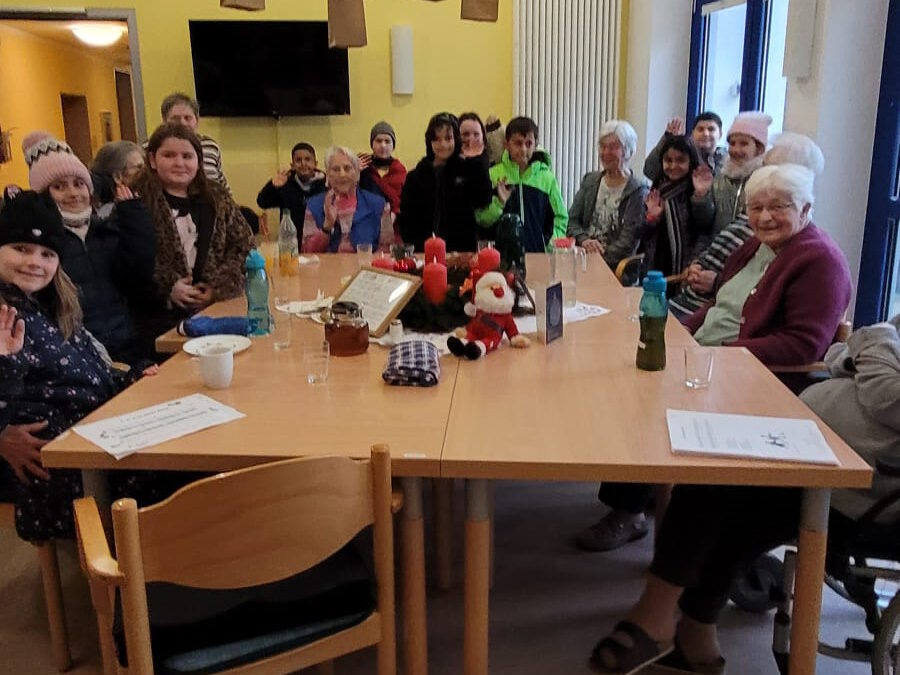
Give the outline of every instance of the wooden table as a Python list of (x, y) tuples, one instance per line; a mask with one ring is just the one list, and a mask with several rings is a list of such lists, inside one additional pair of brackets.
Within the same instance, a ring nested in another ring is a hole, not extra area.
[[(360, 459), (369, 458), (372, 443), (387, 443), (391, 449), (392, 472), (403, 482), (404, 500), (401, 523), (402, 599), (404, 630), (404, 658), (408, 673), (423, 675), (427, 672), (427, 655), (422, 477), (439, 477), (441, 453), (458, 364), (455, 358), (444, 358), (440, 386), (428, 388), (386, 387), (381, 377), (388, 351), (374, 344), (363, 356), (330, 359), (328, 384), (309, 386), (302, 360), (302, 344), (324, 340), (324, 327), (310, 320), (294, 317), (292, 349), (274, 352), (270, 337), (254, 338), (251, 348), (235, 356), (233, 382), (227, 390), (209, 391), (201, 385), (198, 361), (180, 350), (186, 339), (171, 330), (157, 340), (159, 350), (176, 354), (162, 365), (159, 375), (141, 380), (83, 420), (91, 422), (201, 391), (209, 396), (246, 414), (244, 418), (148, 448), (118, 461), (74, 432), (67, 432), (43, 448), (42, 460), (46, 466), (88, 469), (151, 469), (225, 471), (290, 457), (338, 454)], [(304, 270), (294, 282), (293, 297), (314, 298), (319, 287), (328, 295), (338, 292), (341, 278), (357, 271), (356, 255), (323, 256), (322, 264)], [(247, 302), (241, 297), (212, 306), (208, 313), (214, 316), (245, 315)]]
[[(485, 675), (488, 671), (489, 480), (496, 479), (602, 480), (798, 486), (806, 489), (800, 542), (791, 656), (791, 673), (814, 673), (830, 487), (867, 487), (872, 477), (868, 466), (823, 424), (822, 430), (843, 464), (839, 468), (683, 457), (670, 453), (664, 410), (670, 408), (818, 419), (744, 349), (718, 349), (712, 387), (704, 391), (688, 391), (683, 385), (682, 351), (694, 341), (676, 321), (667, 322), (670, 368), (658, 373), (644, 373), (633, 366), (639, 326), (627, 318), (626, 294), (637, 290), (621, 288), (605, 265), (592, 261), (588, 272), (579, 276), (578, 300), (611, 308), (610, 315), (566, 326), (564, 339), (548, 346), (534, 345), (526, 351), (506, 348), (473, 363), (443, 358), (441, 385), (427, 389), (386, 387), (379, 378), (388, 352), (375, 346), (362, 356), (331, 359), (328, 385), (319, 388), (306, 385), (299, 344), (322, 338), (322, 328), (305, 319), (294, 319), (294, 347), (287, 352), (273, 352), (267, 338), (255, 339), (252, 348), (235, 358), (235, 379), (229, 390), (205, 393), (248, 414), (243, 419), (149, 448), (118, 462), (74, 433), (65, 434), (43, 448), (42, 459), (50, 467), (226, 470), (286, 457), (337, 453), (364, 458), (373, 442), (390, 444), (394, 473), (402, 478), (406, 500), (402, 525), (404, 579), (405, 657), (408, 673), (426, 674), (425, 615), (421, 477), (436, 476), (467, 478), (464, 674)], [(93, 421), (202, 390), (195, 362), (181, 352), (165, 363), (157, 377), (144, 379), (85, 419)], [(298, 292), (303, 299), (314, 297), (316, 287), (332, 295), (339, 287), (339, 279), (356, 271), (356, 256), (322, 256), (322, 265), (304, 269)], [(528, 260), (529, 280), (547, 279), (547, 257), (531, 255)], [(245, 302), (239, 298), (210, 308), (212, 316), (244, 314)], [(171, 331), (156, 342), (161, 351), (179, 351), (185, 339)]]
[[(635, 340), (626, 340), (628, 328), (610, 316), (596, 322), (595, 341), (564, 342), (519, 353), (507, 351), (488, 361), (461, 363), (441, 460), (441, 476), (468, 478), (465, 541), (465, 592), (464, 675), (485, 675), (488, 671), (488, 639), (490, 532), (489, 483), (491, 479), (555, 480), (786, 486), (805, 487), (789, 672), (804, 675), (815, 671), (830, 487), (867, 487), (872, 479), (869, 467), (744, 348), (717, 348), (712, 386), (703, 391), (688, 390), (683, 383), (683, 347), (670, 346), (667, 351), (668, 369), (651, 374), (634, 368)], [(670, 451), (665, 413), (666, 408), (816, 419), (842, 465), (834, 467), (679, 456)], [(674, 320), (669, 320), (669, 329), (681, 330)]]

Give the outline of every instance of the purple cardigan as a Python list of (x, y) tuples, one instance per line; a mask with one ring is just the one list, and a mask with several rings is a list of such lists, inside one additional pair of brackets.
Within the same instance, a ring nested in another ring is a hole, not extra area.
[[(727, 345), (745, 347), (767, 366), (803, 365), (820, 359), (832, 343), (838, 326), (849, 304), (851, 293), (851, 283), (849, 269), (844, 255), (828, 235), (814, 225), (810, 224), (790, 239), (771, 263), (745, 302), (740, 320), (739, 338)], [(757, 252), (761, 242), (753, 236), (728, 257), (717, 284), (723, 284), (737, 274)], [(692, 334), (703, 324), (709, 307), (715, 304), (715, 299), (686, 318), (683, 322)]]

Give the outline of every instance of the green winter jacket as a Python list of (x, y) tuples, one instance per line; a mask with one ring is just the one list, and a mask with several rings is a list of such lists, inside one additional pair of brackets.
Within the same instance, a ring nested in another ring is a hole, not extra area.
[(483, 227), (492, 227), (503, 213), (517, 214), (522, 219), (524, 235), (523, 244), (526, 252), (544, 252), (550, 248), (552, 239), (566, 236), (568, 213), (557, 181), (551, 169), (549, 153), (539, 148), (534, 154), (525, 172), (521, 174), (518, 166), (510, 159), (508, 151), (504, 151), (501, 161), (489, 169), (493, 188), (504, 178), (513, 191), (505, 206), (496, 195), (489, 206), (476, 211), (476, 221)]

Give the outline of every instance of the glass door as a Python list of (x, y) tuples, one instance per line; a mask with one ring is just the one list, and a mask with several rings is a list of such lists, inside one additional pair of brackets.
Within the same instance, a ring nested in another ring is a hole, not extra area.
[(900, 77), (896, 77), (900, 69), (900, 2), (893, 0), (889, 6), (877, 117), (866, 221), (862, 252), (854, 323), (858, 326), (882, 321), (900, 313), (900, 159)]

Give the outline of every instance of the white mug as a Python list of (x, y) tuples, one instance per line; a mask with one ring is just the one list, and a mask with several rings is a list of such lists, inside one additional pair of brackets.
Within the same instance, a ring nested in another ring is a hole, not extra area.
[(233, 375), (233, 349), (229, 347), (217, 346), (210, 347), (202, 352), (200, 356), (200, 369), (203, 382), (209, 389), (225, 389), (230, 385)]

